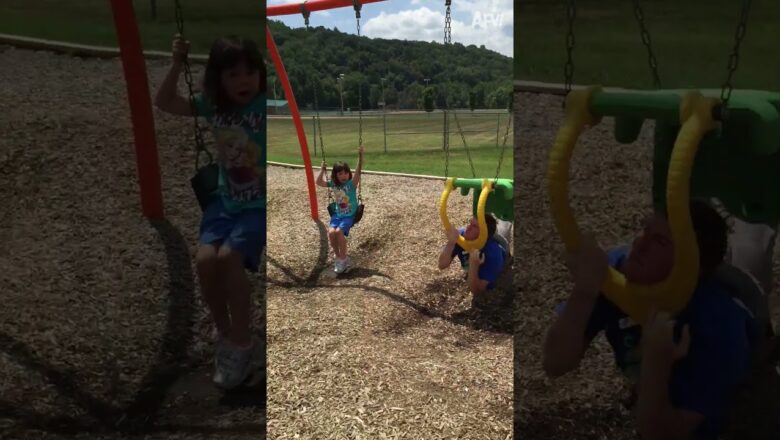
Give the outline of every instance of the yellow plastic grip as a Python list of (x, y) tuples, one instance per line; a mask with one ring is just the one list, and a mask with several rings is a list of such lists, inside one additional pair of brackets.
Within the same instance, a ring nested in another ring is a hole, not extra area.
[[(603, 289), (604, 295), (613, 302), (636, 322), (644, 323), (652, 306), (675, 315), (685, 307), (697, 284), (699, 269), (698, 248), (690, 216), (689, 207), (690, 180), (693, 163), (702, 137), (716, 126), (711, 111), (717, 103), (715, 99), (705, 98), (698, 92), (690, 92), (681, 100), (680, 119), (682, 126), (674, 145), (668, 170), (666, 195), (668, 216), (674, 250), (674, 265), (667, 279), (652, 285), (640, 285), (628, 282), (623, 275), (610, 267)], [(580, 233), (568, 201), (568, 189), (569, 163), (576, 141), (585, 127), (597, 124), (599, 120), (591, 115), (589, 110), (592, 96), (601, 90), (597, 87), (572, 91), (567, 98), (566, 114), (564, 124), (557, 134), (550, 156), (547, 173), (552, 215), (557, 229), (567, 250), (574, 251), (580, 246)]]
[[(457, 243), (461, 248), (468, 252), (474, 249), (481, 249), (485, 244), (487, 240), (487, 227), (485, 219), (485, 207), (489, 193), (493, 191), (493, 186), (488, 179), (483, 179), (482, 188), (478, 202), (477, 209), (477, 220), (479, 228), (479, 236), (474, 240), (466, 240), (463, 236), (459, 236)], [(445, 187), (441, 195), (439, 209), (440, 216), (445, 233), (451, 229), (451, 225), (448, 218), (447, 209), (447, 204), (450, 193), (455, 187), (456, 178), (448, 178), (445, 183)]]

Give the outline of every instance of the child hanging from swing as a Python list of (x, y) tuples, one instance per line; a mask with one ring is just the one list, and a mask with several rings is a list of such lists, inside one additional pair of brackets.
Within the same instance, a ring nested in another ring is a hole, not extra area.
[(253, 41), (232, 36), (218, 38), (212, 45), (205, 71), (203, 93), (187, 98), (178, 93), (177, 84), (187, 58), (190, 45), (181, 35), (176, 35), (173, 42), (173, 62), (156, 95), (155, 104), (160, 110), (176, 115), (205, 117), (213, 127), (219, 168), (218, 189), (204, 211), (201, 222), (199, 243), (195, 259), (201, 292), (210, 311), (216, 330), (213, 382), (224, 390), (237, 387), (249, 378), (264, 376), (252, 373), (265, 368), (265, 349), (262, 341), (252, 335), (251, 286), (246, 270), (257, 272), (265, 244), (266, 206), (265, 64), (257, 46)]
[(359, 204), (356, 189), (360, 183), (363, 160), (363, 147), (361, 144), (358, 149), (358, 161), (354, 176), (349, 166), (344, 162), (336, 162), (333, 166), (330, 179), (326, 180), (326, 162), (322, 162), (321, 169), (316, 182), (318, 186), (327, 187), (333, 194), (333, 202), (329, 204), (328, 208), (331, 218), (328, 233), (329, 240), (335, 255), (334, 271), (338, 274), (345, 273), (351, 266), (351, 262), (347, 253), (347, 243), (346, 239), (349, 235), (349, 231), (354, 224)]

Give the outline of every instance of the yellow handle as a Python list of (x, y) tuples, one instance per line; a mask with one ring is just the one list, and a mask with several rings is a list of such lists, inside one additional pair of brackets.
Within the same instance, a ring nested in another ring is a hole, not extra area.
[[(493, 186), (488, 179), (483, 179), (482, 188), (478, 202), (477, 209), (477, 219), (479, 227), (479, 236), (474, 240), (466, 240), (463, 236), (459, 236), (457, 243), (461, 248), (468, 252), (474, 249), (481, 249), (485, 244), (487, 240), (487, 227), (485, 219), (485, 206), (489, 193), (493, 191)], [(445, 188), (441, 195), (439, 209), (440, 216), (445, 233), (451, 229), (451, 225), (448, 218), (447, 211), (447, 204), (449, 196), (457, 179), (455, 178), (448, 178), (445, 184)]]
[[(650, 308), (655, 307), (673, 314), (678, 313), (689, 301), (698, 281), (699, 263), (698, 249), (689, 211), (690, 176), (696, 153), (702, 137), (716, 126), (711, 112), (717, 100), (705, 98), (698, 92), (689, 92), (681, 102), (680, 116), (682, 127), (675, 142), (670, 162), (667, 179), (667, 209), (674, 250), (674, 264), (670, 275), (663, 281), (653, 285), (640, 285), (627, 282), (624, 276), (611, 267), (602, 290), (605, 295), (636, 322), (643, 323), (646, 319)], [(568, 252), (575, 251), (580, 245), (581, 235), (568, 202), (568, 186), (569, 162), (577, 139), (586, 126), (595, 125), (599, 121), (588, 112), (593, 94), (601, 91), (596, 86), (587, 89), (572, 91), (567, 98), (566, 116), (564, 124), (559, 131), (551, 152), (547, 175), (553, 220)]]

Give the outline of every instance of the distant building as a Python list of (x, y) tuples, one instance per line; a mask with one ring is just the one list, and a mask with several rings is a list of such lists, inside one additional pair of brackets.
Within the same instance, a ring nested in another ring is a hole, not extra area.
[(287, 100), (279, 100), (267, 99), (267, 109), (269, 115), (286, 115), (290, 114), (289, 108)]

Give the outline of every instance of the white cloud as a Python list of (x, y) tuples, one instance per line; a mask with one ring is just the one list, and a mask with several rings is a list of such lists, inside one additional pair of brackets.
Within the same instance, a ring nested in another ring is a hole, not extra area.
[[(513, 56), (513, 37), (512, 33), (513, 19), (512, 2), (507, 0), (474, 0), (470, 1), (455, 1), (452, 5), (458, 5), (458, 9), (467, 11), (456, 15), (468, 17), (468, 22), (459, 21), (454, 13), (451, 26), (453, 42), (459, 42), (466, 45), (473, 44), (477, 46), (483, 45), (487, 48), (508, 56)], [(443, 42), (444, 10), (432, 10), (424, 6), (417, 9), (411, 9), (389, 14), (383, 11), (376, 17), (370, 19), (363, 25), (364, 35), (375, 38), (433, 41)]]

